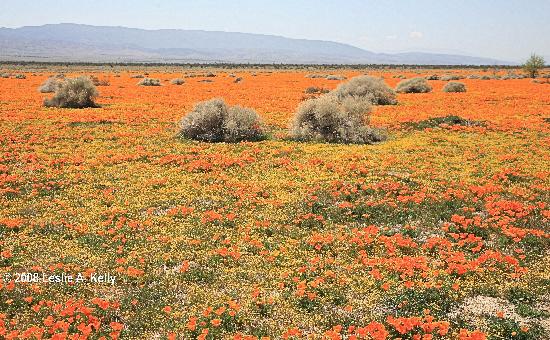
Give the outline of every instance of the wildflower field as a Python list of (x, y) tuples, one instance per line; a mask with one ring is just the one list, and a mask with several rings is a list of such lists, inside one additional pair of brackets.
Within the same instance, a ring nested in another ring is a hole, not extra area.
[[(387, 141), (368, 145), (298, 142), (288, 139), (287, 128), (299, 103), (317, 94), (305, 93), (308, 86), (331, 90), (344, 81), (341, 77), (305, 77), (313, 70), (212, 70), (214, 77), (199, 69), (153, 68), (110, 70), (106, 68), (63, 68), (66, 76), (92, 75), (109, 83), (99, 87), (98, 108), (74, 109), (46, 108), (42, 101), (52, 95), (40, 93), (36, 89), (59, 69), (10, 69), (27, 77), (0, 78), (0, 339), (263, 339), (549, 339), (550, 323), (550, 85), (528, 79), (463, 79), (467, 93), (443, 93), (444, 81), (431, 79), (432, 93), (397, 93), (398, 105), (375, 106), (370, 123), (387, 131)], [(197, 102), (220, 97), (230, 104), (253, 108), (260, 114), (269, 130), (269, 138), (260, 142), (208, 143), (184, 140), (178, 136), (178, 122)], [(348, 78), (362, 74), (382, 76), (393, 89), (401, 79), (435, 74), (491, 74), (480, 70), (332, 70)], [(135, 74), (161, 79), (161, 86), (139, 86)], [(170, 83), (171, 78), (184, 78), (182, 86)], [(67, 283), (67, 275), (85, 279)]]

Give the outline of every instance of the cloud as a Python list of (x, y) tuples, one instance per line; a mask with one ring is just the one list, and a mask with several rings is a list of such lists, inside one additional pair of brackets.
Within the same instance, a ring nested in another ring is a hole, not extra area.
[(388, 40), (395, 40), (397, 39), (397, 35), (389, 35), (385, 37), (387, 41)]
[(409, 33), (409, 37), (412, 39), (422, 39), (423, 37), (423, 33), (418, 31), (413, 31)]

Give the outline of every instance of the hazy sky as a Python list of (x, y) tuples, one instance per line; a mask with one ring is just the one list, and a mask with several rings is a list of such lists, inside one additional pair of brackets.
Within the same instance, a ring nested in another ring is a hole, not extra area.
[(65, 22), (98, 25), (123, 26), (149, 29), (172, 28), (231, 31), (281, 35), (286, 37), (329, 40), (347, 43), (376, 52), (419, 51), (459, 53), (515, 61), (521, 61), (534, 52), (550, 58), (550, 0), (355, 0), (240, 0), (224, 1), (202, 0), (0, 0), (0, 27), (15, 27)]

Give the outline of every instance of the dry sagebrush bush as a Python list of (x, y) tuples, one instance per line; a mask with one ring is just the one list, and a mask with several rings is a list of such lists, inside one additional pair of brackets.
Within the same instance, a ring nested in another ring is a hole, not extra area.
[(322, 78), (326, 78), (330, 75), (322, 74), (309, 74), (305, 75), (305, 78), (316, 79)]
[(520, 79), (520, 76), (517, 74), (511, 71), (509, 71), (509, 72), (501, 77), (502, 80), (519, 79)]
[(228, 109), (228, 112), (223, 125), (224, 141), (229, 142), (252, 141), (256, 141), (265, 139), (265, 134), (263, 125), (260, 116), (252, 109), (239, 106), (233, 106)]
[(92, 82), (95, 86), (109, 86), (110, 84), (110, 82), (106, 79), (100, 79), (97, 77), (92, 75), (90, 78)]
[(54, 93), (60, 85), (61, 84), (56, 78), (50, 77), (38, 88), (39, 92), (44, 93)]
[(344, 76), (340, 75), (330, 75), (326, 76), (326, 79), (329, 80), (343, 80), (348, 79)]
[(457, 75), (445, 75), (441, 77), (440, 80), (445, 81), (459, 80), (464, 78), (464, 77)]
[(47, 107), (74, 108), (97, 107), (97, 105), (94, 101), (99, 94), (92, 82), (88, 77), (77, 77), (79, 78), (68, 79), (61, 83), (57, 88), (54, 97), (44, 100), (44, 105)]
[(144, 78), (137, 84), (140, 86), (160, 86), (160, 80), (158, 79), (148, 78)]
[(383, 79), (369, 76), (359, 76), (354, 78), (353, 78), (347, 82), (339, 85), (332, 93), (341, 101), (348, 96), (370, 98), (373, 105), (393, 105), (397, 104), (395, 93), (384, 81)]
[(309, 94), (326, 93), (331, 92), (327, 89), (314, 86), (310, 87), (308, 87), (304, 92), (304, 93)]
[(217, 98), (199, 103), (195, 105), (194, 109), (183, 118), (180, 123), (180, 134), (182, 138), (208, 142), (226, 142), (257, 141), (266, 138), (263, 125), (260, 117), (254, 110), (238, 106), (230, 107), (221, 99)]
[(402, 81), (397, 85), (396, 90), (399, 93), (427, 93), (432, 91), (432, 87), (428, 83), (425, 78), (414, 78)]
[(458, 82), (448, 82), (444, 87), (442, 91), (445, 92), (466, 92), (466, 88), (465, 84)]
[(290, 129), (290, 134), (293, 139), (303, 141), (320, 141), (334, 143), (351, 143), (364, 144), (376, 142), (384, 140), (385, 136), (381, 131), (368, 126), (371, 109), (371, 97), (359, 97), (347, 96), (343, 100), (339, 100), (334, 94), (328, 94), (315, 99), (311, 99), (304, 102), (299, 106)]
[(171, 84), (176, 85), (182, 85), (186, 82), (182, 79), (180, 78), (176, 78), (171, 80)]
[(318, 87), (311, 86), (313, 87), (308, 87), (304, 92), (307, 94), (311, 94), (320, 92), (321, 89)]

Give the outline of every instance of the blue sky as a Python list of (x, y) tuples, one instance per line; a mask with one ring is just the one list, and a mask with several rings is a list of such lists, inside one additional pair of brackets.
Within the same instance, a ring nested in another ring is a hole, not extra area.
[(151, 29), (170, 28), (214, 30), (282, 35), (287, 37), (329, 40), (347, 43), (376, 52), (426, 51), (459, 53), (515, 61), (521, 61), (534, 52), (550, 58), (550, 0), (314, 0), (241, 0), (225, 1), (203, 0), (7, 0), (0, 0), (0, 26), (11, 27), (67, 22), (100, 25), (122, 26)]

